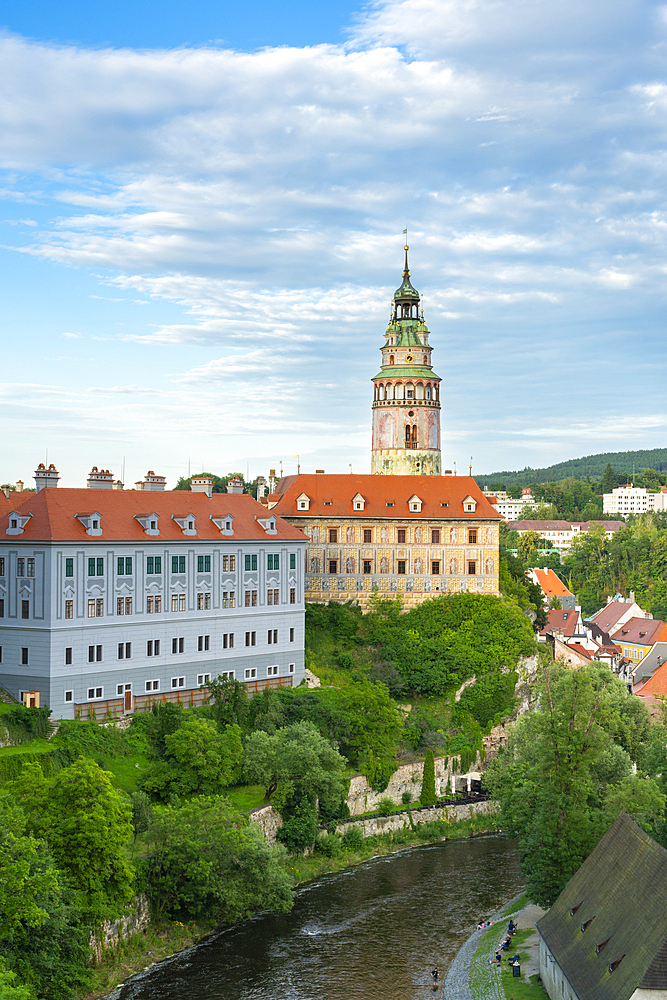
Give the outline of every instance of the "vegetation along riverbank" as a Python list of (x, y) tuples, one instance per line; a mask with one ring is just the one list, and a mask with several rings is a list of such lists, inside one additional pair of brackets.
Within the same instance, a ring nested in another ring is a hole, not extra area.
[[(399, 602), (379, 599), (368, 615), (346, 605), (317, 606), (308, 610), (308, 660), (322, 687), (267, 691), (249, 701), (242, 685), (222, 678), (213, 683), (211, 703), (190, 711), (168, 704), (132, 718), (127, 728), (84, 721), (65, 722), (50, 740), (48, 712), (2, 703), (0, 715), (10, 745), (0, 749), (0, 968), (7, 1000), (58, 1000), (99, 994), (134, 971), (223, 925), (235, 923), (261, 911), (288, 912), (296, 884), (323, 874), (412, 844), (500, 828), (518, 837), (520, 857), (532, 900), (547, 906), (622, 808), (629, 812), (657, 838), (665, 837), (663, 775), (667, 775), (665, 728), (601, 665), (572, 672), (539, 660), (530, 620), (520, 605), (531, 596), (526, 589), (520, 598), (462, 594), (430, 600), (403, 615)], [(485, 781), (500, 810), (457, 825), (440, 821), (404, 825), (367, 839), (349, 820), (348, 798), (351, 775), (361, 774), (378, 798), (379, 813), (435, 803), (434, 754), (465, 770), (484, 750), (485, 740), (499, 721), (515, 719), (519, 707), (526, 709), (511, 730), (509, 742), (487, 769)], [(91, 965), (91, 932), (102, 941), (109, 921), (121, 920), (138, 895), (147, 899), (152, 922), (146, 932)], [(392, 785), (394, 801), (385, 801), (388, 784), (401, 763), (423, 761), (423, 778), (416, 793)], [(275, 846), (268, 843), (247, 812), (268, 802), (282, 819)]]

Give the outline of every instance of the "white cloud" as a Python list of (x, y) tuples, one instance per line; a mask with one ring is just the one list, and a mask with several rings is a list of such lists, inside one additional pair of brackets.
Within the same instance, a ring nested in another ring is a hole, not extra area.
[(73, 339), (82, 339), (82, 334), (78, 332), (63, 332), (62, 335), (63, 337)]

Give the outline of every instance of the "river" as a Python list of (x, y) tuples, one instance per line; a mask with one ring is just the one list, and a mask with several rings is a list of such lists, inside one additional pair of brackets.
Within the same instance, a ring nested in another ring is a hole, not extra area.
[(114, 1000), (309, 1000), (432, 1000), (430, 971), (437, 966), (442, 978), (451, 961), (480, 918), (488, 915), (523, 889), (514, 842), (497, 834), (412, 848), (318, 878), (297, 891), (293, 910), (286, 916), (262, 915), (213, 935), (204, 942), (150, 969), (112, 993)]

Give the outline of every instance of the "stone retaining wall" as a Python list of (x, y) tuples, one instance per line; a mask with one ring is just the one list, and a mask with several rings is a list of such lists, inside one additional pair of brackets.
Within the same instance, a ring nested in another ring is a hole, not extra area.
[(127, 939), (131, 936), (147, 928), (150, 922), (150, 912), (147, 898), (142, 895), (135, 898), (133, 905), (121, 919), (113, 921), (104, 920), (98, 933), (90, 933), (90, 946), (93, 958), (98, 962), (102, 960), (104, 952), (117, 946), (120, 939)]
[(250, 822), (258, 826), (268, 844), (273, 844), (276, 842), (276, 835), (278, 830), (283, 824), (282, 816), (269, 804), (251, 810), (248, 815)]
[[(414, 824), (417, 825), (435, 820), (444, 820), (448, 822), (459, 822), (470, 818), (474, 815), (491, 815), (498, 811), (498, 802), (487, 800), (480, 802), (458, 805), (413, 809), (411, 813)], [(396, 832), (409, 825), (409, 817), (407, 811), (386, 816), (376, 816), (364, 820), (348, 821), (338, 825), (337, 831), (343, 835), (347, 829), (357, 826), (361, 829), (365, 837), (383, 833)]]
[[(356, 775), (351, 778), (347, 803), (352, 816), (363, 814), (375, 810), (382, 799), (389, 798), (396, 804), (401, 804), (403, 792), (410, 792), (414, 801), (418, 800), (421, 794), (424, 761), (417, 761), (413, 763), (401, 765), (391, 777), (387, 788), (381, 792), (377, 792), (372, 789), (363, 775)], [(446, 797), (451, 787), (451, 774), (460, 775), (458, 757), (448, 758), (435, 758), (435, 775), (436, 795), (440, 798)]]

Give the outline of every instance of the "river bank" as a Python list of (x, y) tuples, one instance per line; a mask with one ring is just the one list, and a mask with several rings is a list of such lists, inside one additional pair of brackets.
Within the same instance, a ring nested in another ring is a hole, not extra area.
[[(499, 831), (498, 821), (493, 814), (485, 813), (461, 821), (448, 823), (442, 820), (406, 829), (369, 836), (356, 848), (341, 847), (340, 852), (329, 857), (315, 852), (308, 855), (290, 856), (286, 861), (295, 889), (302, 888), (322, 875), (354, 867), (377, 857), (388, 855), (411, 848), (448, 840), (461, 840)], [(176, 922), (149, 926), (145, 932), (135, 934), (107, 952), (93, 970), (91, 989), (78, 995), (78, 1000), (100, 1000), (129, 979), (158, 963), (170, 958), (203, 941), (217, 929), (214, 925), (190, 923), (186, 925)]]
[[(453, 961), (446, 975), (442, 1000), (548, 1000), (548, 996), (539, 979), (539, 938), (534, 924), (545, 911), (535, 904), (529, 902), (523, 893), (490, 916), (491, 926), (484, 930), (475, 931), (462, 946)], [(516, 923), (518, 929), (512, 939), (511, 952), (503, 952), (503, 962), (499, 968), (493, 962), (494, 956), (505, 936), (510, 918)], [(516, 953), (520, 956), (521, 976), (515, 978), (507, 959)]]

